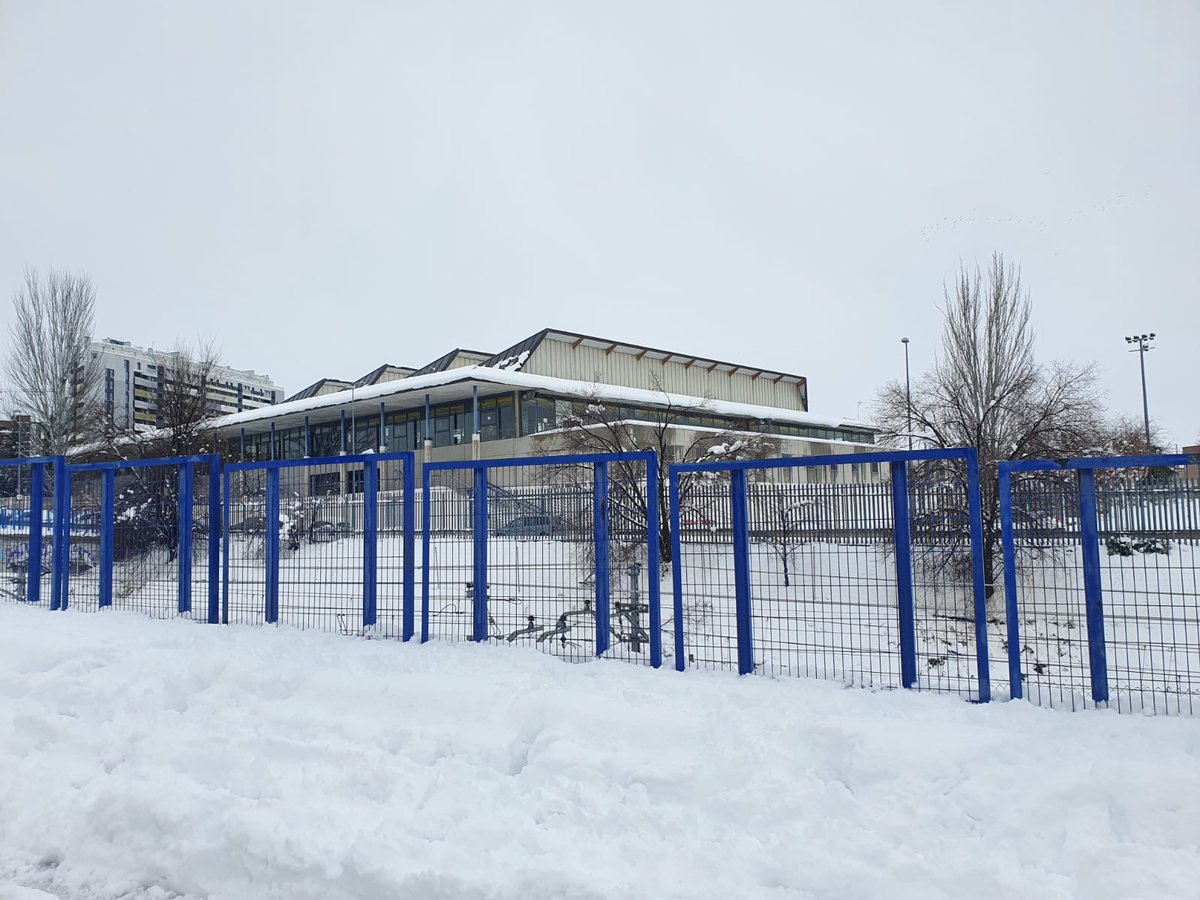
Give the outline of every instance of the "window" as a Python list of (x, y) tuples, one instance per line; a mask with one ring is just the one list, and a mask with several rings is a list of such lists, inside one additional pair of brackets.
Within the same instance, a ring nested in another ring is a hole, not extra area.
[(323, 472), (309, 475), (309, 494), (316, 496), (336, 495), (340, 493), (340, 478), (338, 472)]
[(515, 408), (512, 394), (480, 400), (480, 440), (485, 441), (500, 439), (510, 439), (515, 437)]
[(362, 468), (347, 471), (347, 493), (354, 494), (362, 494), (364, 491), (365, 477), (364, 470)]

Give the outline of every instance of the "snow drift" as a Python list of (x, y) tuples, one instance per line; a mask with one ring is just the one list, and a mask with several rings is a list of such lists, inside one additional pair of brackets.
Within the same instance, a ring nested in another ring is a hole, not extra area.
[(405, 645), (290, 630), (150, 621), (129, 613), (57, 614), (0, 603), (0, 898), (303, 898), (914, 897), (1191, 897), (1200, 871), (1200, 731), (1195, 720), (1048, 711), (1021, 703), (972, 706), (956, 698), (847, 689), (825, 682), (650, 670), (611, 661), (572, 666), (531, 651), (472, 645)]

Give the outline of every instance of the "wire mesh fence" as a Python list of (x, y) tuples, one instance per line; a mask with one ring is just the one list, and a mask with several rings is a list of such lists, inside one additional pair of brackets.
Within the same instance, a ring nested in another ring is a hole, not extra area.
[(1196, 713), (1200, 708), (1200, 483), (1185, 477), (1183, 458), (1158, 458), (1140, 465), (1129, 459), (1071, 461), (1064, 470), (1059, 463), (1041, 462), (1003, 466), (1000, 478), (1001, 506), (1006, 532), (1005, 551), (1010, 678), (1019, 685), (1013, 693), (1040, 705), (1079, 709), (1103, 704), (1122, 711)]
[(69, 527), (64, 538), (68, 565), (64, 574), (71, 603), (86, 612), (106, 608), (131, 610), (160, 619), (179, 616), (204, 621), (216, 621), (217, 528), (219, 521), (219, 460), (215, 457), (189, 458), (66, 466), (69, 490)]
[(60, 477), (60, 461), (51, 459), (0, 461), (0, 558), (4, 570), (0, 577), (0, 595), (3, 599), (51, 608), (55, 603), (54, 583), (56, 546), (57, 481)]
[[(843, 483), (827, 460), (798, 459), (672, 466), (677, 665), (835, 679), (851, 684), (875, 687), (900, 686), (957, 693), (975, 699), (988, 697), (986, 639), (981, 620), (983, 587), (977, 503), (973, 503), (974, 460), (969, 454), (892, 454), (892, 483)], [(813, 482), (807, 474), (817, 467), (832, 474)], [(905, 528), (896, 529), (898, 508)]]
[(279, 623), (346, 634), (404, 637), (412, 634), (414, 540), (411, 454), (365, 454), (307, 460), (240, 464), (226, 467), (226, 532), (222, 619), (234, 623)]
[(426, 465), (420, 502), (423, 526), (422, 639), (471, 640), (526, 645), (567, 660), (582, 661), (601, 655), (657, 665), (661, 657), (661, 627), (658, 612), (658, 486), (652, 454), (616, 454)]
[[(6, 599), (58, 608), (124, 608), (154, 616), (271, 624), (407, 639), (416, 633), (415, 579), (421, 575), (421, 637), (524, 645), (572, 661), (608, 656), (657, 666), (665, 653), (676, 665), (834, 679), (857, 685), (925, 689), (989, 700), (993, 667), (999, 692), (1049, 706), (1185, 713), (1200, 711), (1200, 487), (1181, 456), (1005, 463), (997, 483), (981, 486), (973, 452), (951, 450), (674, 466), (666, 493), (659, 488), (655, 455), (644, 453), (427, 464), (421, 494), (414, 490), (411, 452), (226, 465), (223, 492), (216, 457), (75, 465), (53, 458), (0, 462), (0, 592)], [(889, 481), (847, 484), (836, 469), (862, 461), (888, 463)], [(674, 603), (665, 619), (659, 609), (660, 578), (670, 560)], [(984, 501), (1000, 508), (999, 531), (981, 515)], [(663, 493), (670, 494), (670, 513), (659, 530)]]

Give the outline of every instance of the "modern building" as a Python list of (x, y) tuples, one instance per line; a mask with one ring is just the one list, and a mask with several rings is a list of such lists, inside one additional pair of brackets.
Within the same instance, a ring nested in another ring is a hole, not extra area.
[[(179, 353), (143, 349), (125, 341), (108, 338), (91, 344), (92, 357), (99, 359), (103, 376), (103, 401), (109, 422), (118, 430), (140, 430), (161, 426), (157, 402), (165, 387), (175, 377)], [(284, 391), (267, 376), (252, 371), (216, 366), (210, 373), (207, 388), (208, 398), (214, 415), (223, 415), (257, 409), (280, 402), (284, 396)]]
[[(495, 354), (458, 348), (413, 371), (387, 365), (356, 381), (323, 379), (280, 404), (226, 416), (215, 421), (228, 460), (286, 459), (381, 451), (418, 451), (418, 461), (525, 456), (552, 453), (565, 425), (588, 404), (603, 404), (609, 417), (632, 423), (672, 422), (666, 454), (680, 457), (692, 443), (725, 431), (770, 435), (778, 440), (780, 455), (816, 455), (871, 450), (875, 434), (863, 424), (808, 412), (807, 380), (802, 376), (565, 331), (545, 329)], [(873, 474), (856, 465), (838, 478), (853, 481)], [(371, 379), (383, 369), (392, 377)]]

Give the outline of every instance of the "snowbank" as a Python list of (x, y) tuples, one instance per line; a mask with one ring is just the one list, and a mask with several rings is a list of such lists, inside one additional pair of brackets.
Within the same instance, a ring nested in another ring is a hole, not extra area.
[(1191, 897), (1200, 871), (1200, 728), (1196, 720), (1047, 711), (1019, 703), (974, 706), (946, 697), (850, 690), (824, 682), (648, 670), (613, 661), (574, 666), (511, 647), (375, 643), (312, 632), (150, 621), (131, 614), (57, 614), (0, 603), (0, 898), (61, 897), (307, 898), (890, 897)]

